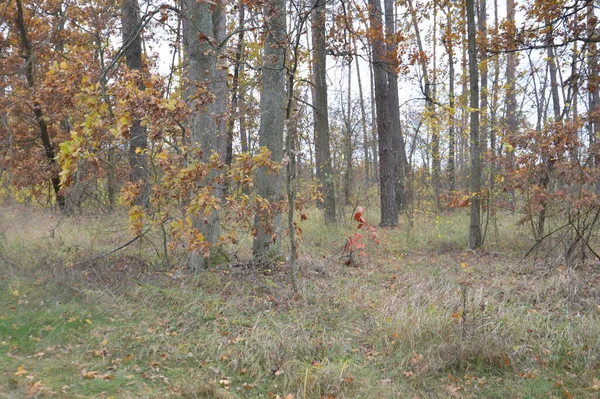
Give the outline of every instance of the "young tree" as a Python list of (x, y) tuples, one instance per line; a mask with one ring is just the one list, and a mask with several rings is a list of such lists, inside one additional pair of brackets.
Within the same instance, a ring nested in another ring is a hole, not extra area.
[[(30, 107), (33, 113), (35, 122), (38, 132), (38, 136), (41, 142), (50, 171), (50, 181), (56, 198), (56, 202), (60, 210), (63, 211), (66, 205), (65, 197), (61, 190), (59, 172), (55, 161), (56, 150), (52, 139), (48, 121), (44, 112), (43, 106), (35, 96), (32, 96)], [(32, 94), (36, 86), (36, 79), (35, 75), (36, 61), (35, 49), (30, 40), (28, 28), (25, 16), (24, 8), (21, 0), (16, 0), (16, 6), (15, 21), (20, 47), (20, 53), (24, 63), (23, 67), (27, 90)]]

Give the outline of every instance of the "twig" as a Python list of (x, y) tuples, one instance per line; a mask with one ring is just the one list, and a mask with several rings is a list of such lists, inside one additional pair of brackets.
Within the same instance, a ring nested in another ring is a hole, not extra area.
[(147, 228), (147, 230), (136, 236), (135, 237), (124, 244), (116, 248), (97, 256), (93, 258), (89, 259), (76, 263), (77, 264), (89, 263), (110, 255), (130, 245), (136, 241), (141, 238), (151, 230)]

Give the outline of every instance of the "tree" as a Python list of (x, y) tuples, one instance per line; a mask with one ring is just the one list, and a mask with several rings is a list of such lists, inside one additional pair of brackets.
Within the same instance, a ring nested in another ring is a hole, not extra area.
[(373, 66), (377, 127), (379, 147), (380, 182), (381, 220), (379, 224), (383, 227), (393, 227), (398, 225), (398, 211), (396, 193), (396, 164), (393, 131), (389, 105), (389, 98), (388, 73), (386, 63), (386, 52), (383, 32), (382, 13), (380, 0), (369, 0), (370, 41), (372, 49), (372, 62)]
[(399, 38), (396, 34), (395, 17), (395, 8), (393, 0), (384, 0), (385, 14), (385, 24), (386, 62), (388, 93), (389, 96), (387, 104), (389, 108), (390, 126), (394, 149), (396, 154), (395, 159), (395, 188), (396, 204), (399, 211), (403, 211), (407, 209), (408, 197), (406, 185), (406, 179), (409, 172), (409, 167), (406, 155), (405, 141), (400, 122), (400, 108), (398, 90), (398, 72), (399, 67), (398, 52), (398, 46)]
[(442, 35), (442, 41), (446, 49), (448, 56), (449, 79), (448, 84), (448, 141), (448, 153), (447, 174), (450, 192), (455, 190), (455, 155), (456, 151), (455, 122), (455, 73), (454, 50), (454, 39), (456, 35), (453, 30), (454, 26), (453, 21), (453, 11), (452, 2), (448, 0), (446, 12), (446, 22), (445, 29)]
[[(414, 28), (418, 50), (417, 60), (421, 70), (423, 83), (422, 91), (425, 98), (427, 119), (428, 119), (432, 134), (431, 143), (432, 168), (431, 168), (436, 208), (439, 208), (440, 182), (440, 172), (441, 168), (440, 149), (439, 124), (436, 118), (435, 101), (435, 65), (434, 68), (434, 81), (429, 76), (427, 61), (427, 57), (424, 48), (418, 23), (417, 15), (412, 0), (408, 0), (412, 23)], [(435, 2), (433, 5), (434, 9), (437, 8)], [(436, 28), (434, 21), (434, 30)], [(437, 13), (434, 10), (434, 15)]]
[[(142, 43), (141, 36), (142, 30), (139, 4), (137, 0), (123, 0), (122, 9), (122, 28), (124, 55), (126, 59), (127, 66), (130, 71), (136, 71), (134, 78), (138, 80), (138, 89), (143, 91), (144, 87), (142, 68)], [(135, 202), (136, 205), (146, 207), (149, 205), (149, 196), (147, 156), (147, 131), (140, 118), (135, 118), (129, 130), (129, 152), (130, 174), (130, 182), (141, 186), (138, 197)]]
[(316, 0), (312, 16), (313, 67), (314, 83), (314, 102), (313, 107), (316, 155), (318, 160), (317, 176), (322, 186), (322, 190), (324, 202), (324, 212), (325, 222), (329, 224), (335, 223), (336, 219), (335, 198), (333, 172), (331, 161), (329, 130), (328, 105), (326, 71), (325, 16), (325, 0)]
[[(186, 82), (185, 95), (186, 101), (192, 110), (188, 123), (192, 146), (202, 149), (205, 159), (213, 153), (218, 153), (218, 147), (217, 138), (218, 128), (215, 117), (215, 106), (214, 95), (216, 80), (217, 57), (215, 48), (216, 40), (215, 26), (213, 22), (213, 9), (209, 3), (192, 0), (184, 0), (183, 5), (183, 36), (185, 52), (185, 74)], [(218, 220), (216, 210), (208, 210), (208, 215), (194, 215), (193, 223), (195, 228), (200, 232), (197, 245), (204, 246), (213, 244), (217, 242), (219, 231)], [(200, 189), (190, 201), (201, 201), (198, 196), (214, 195), (221, 188), (213, 183), (216, 178), (216, 171), (213, 170), (203, 182), (198, 182)], [(206, 265), (205, 253), (195, 250), (191, 253), (189, 266), (191, 271), (197, 273)]]
[[(48, 165), (50, 169), (50, 180), (56, 199), (56, 203), (61, 211), (65, 209), (66, 203), (64, 194), (61, 192), (59, 170), (56, 166), (56, 162), (55, 158), (56, 152), (54, 144), (52, 140), (48, 122), (41, 103), (33, 95), (30, 106), (35, 118), (35, 123), (38, 129), (38, 136), (42, 144)], [(24, 74), (28, 89), (31, 93), (35, 88), (36, 84), (36, 79), (34, 72), (36, 65), (36, 59), (33, 46), (29, 38), (29, 33), (26, 25), (23, 7), (21, 0), (16, 0), (16, 12), (15, 19), (20, 45), (20, 54), (24, 61)]]
[(478, 249), (482, 244), (481, 219), (481, 162), (479, 128), (479, 88), (478, 80), (479, 76), (477, 54), (476, 35), (475, 16), (476, 12), (475, 7), (474, 0), (466, 0), (467, 14), (469, 69), (470, 113), (470, 151), (471, 165), (470, 178), (471, 206), (469, 232), (469, 249)]
[[(286, 115), (285, 47), (286, 43), (286, 0), (267, 0), (263, 6), (265, 22), (261, 93), (260, 102), (261, 114), (259, 132), (259, 146), (268, 148), (271, 154), (271, 159), (275, 162), (281, 162), (283, 157), (283, 137)], [(255, 259), (260, 260), (270, 259), (279, 255), (281, 251), (279, 232), (281, 224), (281, 215), (275, 216), (274, 226), (270, 223), (273, 210), (283, 198), (282, 187), (282, 179), (280, 175), (270, 172), (262, 166), (257, 173), (256, 180), (257, 196), (262, 200), (267, 201), (260, 208), (256, 216), (254, 225), (255, 233), (253, 245), (253, 255)]]

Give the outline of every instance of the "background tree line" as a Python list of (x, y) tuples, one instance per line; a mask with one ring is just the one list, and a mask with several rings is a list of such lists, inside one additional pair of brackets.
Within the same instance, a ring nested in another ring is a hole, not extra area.
[(120, 202), (128, 205), (131, 224), (138, 235), (155, 228), (163, 233), (166, 263), (169, 244), (190, 250), (189, 267), (198, 272), (247, 231), (253, 238), (253, 258), (260, 260), (280, 257), (284, 239), (294, 253), (305, 205), (312, 199), (323, 209), (325, 223), (340, 223), (346, 206), (369, 202), (369, 192), (377, 192), (381, 227), (396, 227), (404, 214), (409, 226), (416, 211), (441, 212), (460, 207), (470, 207), (469, 245), (473, 250), (483, 245), (501, 208), (520, 213), (521, 221), (530, 225), (535, 250), (545, 242), (568, 258), (597, 254), (593, 245), (599, 216), (598, 87), (598, 7), (592, 0), (554, 1), (424, 1), (352, 0), (176, 1), (101, 0), (82, 3), (69, 0), (11, 0), (0, 5), (0, 173), (5, 198), (53, 204), (66, 214), (87, 206), (111, 212)]

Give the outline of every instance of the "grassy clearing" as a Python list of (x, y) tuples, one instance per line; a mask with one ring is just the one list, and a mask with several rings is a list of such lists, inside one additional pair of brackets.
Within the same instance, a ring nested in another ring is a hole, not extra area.
[[(324, 229), (316, 212), (303, 227), (301, 297), (294, 296), (287, 281), (284, 264), (258, 271), (242, 267), (218, 267), (193, 278), (165, 269), (150, 239), (136, 243), (115, 254), (90, 262), (86, 261), (129, 240), (123, 217), (59, 219), (36, 209), (12, 208), (2, 210), (0, 289), (0, 397), (102, 397), (273, 398), (291, 395), (295, 398), (505, 398), (595, 398), (600, 394), (600, 277), (598, 265), (584, 264), (568, 269), (556, 262), (521, 261), (520, 256), (530, 243), (508, 216), (498, 222), (498, 236), (490, 235), (486, 251), (466, 252), (465, 215), (417, 216), (414, 228), (379, 231), (382, 245), (367, 244), (369, 257), (360, 260), (360, 267), (346, 267), (340, 259), (345, 235), (352, 231), (353, 224)], [(374, 225), (377, 216), (367, 215)]]

